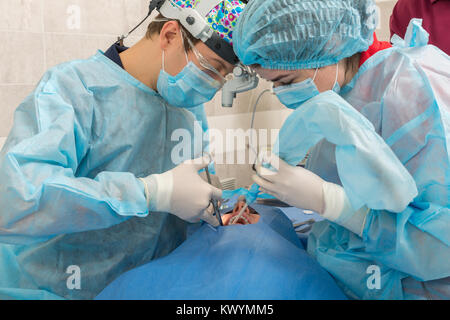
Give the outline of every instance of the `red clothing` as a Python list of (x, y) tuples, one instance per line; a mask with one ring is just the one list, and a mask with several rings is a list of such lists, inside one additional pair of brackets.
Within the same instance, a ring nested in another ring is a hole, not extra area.
[(379, 51), (392, 47), (392, 45), (388, 42), (382, 41), (378, 41), (378, 40), (375, 34), (374, 35), (374, 41), (367, 51), (361, 53), (361, 56), (359, 66), (360, 66), (373, 55)]
[(450, 54), (450, 38), (449, 34), (450, 28), (450, 0), (399, 0), (396, 5), (393, 11), (390, 22), (391, 37), (396, 34), (403, 38), (406, 32), (407, 26), (412, 18), (419, 18), (423, 19), (423, 27), (430, 35), (430, 40), (429, 44), (435, 45), (448, 54)]

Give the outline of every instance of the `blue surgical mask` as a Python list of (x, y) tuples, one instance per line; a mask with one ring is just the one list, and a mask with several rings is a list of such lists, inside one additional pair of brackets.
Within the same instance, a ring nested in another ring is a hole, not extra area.
[(220, 82), (214, 79), (201, 70), (192, 62), (188, 61), (187, 55), (186, 53), (187, 65), (180, 73), (173, 77), (164, 70), (164, 51), (163, 53), (163, 68), (160, 73), (157, 83), (157, 88), (159, 93), (170, 105), (181, 108), (193, 108), (212, 100), (215, 95), (222, 86)]
[[(314, 97), (320, 94), (320, 93), (314, 81), (317, 75), (318, 69), (317, 67), (313, 79), (309, 78), (301, 82), (275, 88), (274, 87), (274, 92), (282, 104), (291, 109), (296, 109), (304, 103)], [(336, 79), (334, 85), (332, 89), (334, 92), (339, 93), (341, 88), (337, 80), (338, 78), (338, 67), (337, 65)]]

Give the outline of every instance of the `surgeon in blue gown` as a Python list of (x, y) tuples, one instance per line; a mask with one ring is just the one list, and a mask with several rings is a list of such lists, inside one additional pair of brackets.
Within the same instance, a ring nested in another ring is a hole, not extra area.
[[(253, 0), (245, 9), (239, 20), (234, 33), (234, 48), (243, 63), (251, 66), (265, 79), (273, 82), (275, 93), (283, 105), (293, 110), (281, 129), (273, 154), (267, 156), (254, 179), (264, 191), (291, 205), (320, 213), (327, 220), (315, 224), (308, 239), (308, 251), (337, 281), (348, 297), (359, 299), (450, 299), (450, 57), (438, 48), (428, 44), (429, 36), (417, 18), (411, 21), (404, 39), (394, 35), (392, 45), (380, 43), (373, 35), (379, 21), (374, 0)], [(305, 169), (296, 166), (309, 151), (310, 155)]]
[(168, 256), (158, 259), (124, 274), (104, 289), (96, 299), (101, 300), (143, 300), (147, 299), (168, 300), (317, 300), (336, 300), (347, 299), (332, 278), (313, 258), (308, 255), (296, 234), (291, 222), (280, 209), (253, 204), (253, 208), (262, 216), (256, 224), (223, 226), (215, 229), (208, 225), (204, 225)]
[[(203, 150), (202, 131), (208, 124), (195, 122), (206, 119), (203, 104), (212, 99), (223, 84), (223, 79), (232, 69), (237, 59), (213, 50), (201, 41), (196, 39), (177, 21), (161, 17), (151, 23), (147, 35), (130, 49), (115, 44), (106, 53), (100, 52), (88, 59), (64, 63), (49, 70), (33, 91), (16, 110), (13, 127), (0, 154), (0, 299), (92, 299), (121, 273), (169, 253), (185, 240), (187, 223), (203, 220), (217, 223), (208, 208), (211, 198), (219, 198), (222, 192), (201, 179), (198, 172), (207, 165), (209, 160), (192, 161), (196, 157), (201, 157)], [(199, 149), (195, 140), (181, 141), (171, 135), (181, 129), (187, 137), (200, 136)], [(242, 11), (244, 4), (238, 0), (226, 4)], [(182, 154), (173, 154), (181, 144), (185, 146)], [(231, 46), (231, 37), (225, 40), (222, 47)], [(190, 1), (182, 1), (187, 9)]]

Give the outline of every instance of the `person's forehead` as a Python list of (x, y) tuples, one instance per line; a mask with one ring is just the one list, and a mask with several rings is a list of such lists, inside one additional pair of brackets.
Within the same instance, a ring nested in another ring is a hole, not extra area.
[(260, 77), (269, 81), (271, 81), (280, 77), (285, 77), (297, 74), (298, 70), (291, 71), (281, 70), (269, 69), (263, 68), (260, 66), (256, 66), (258, 67), (254, 67), (254, 69)]
[(222, 64), (226, 69), (232, 71), (234, 67), (234, 66), (222, 58), (201, 41), (200, 40), (196, 46), (204, 57), (210, 62), (210, 63), (215, 62)]

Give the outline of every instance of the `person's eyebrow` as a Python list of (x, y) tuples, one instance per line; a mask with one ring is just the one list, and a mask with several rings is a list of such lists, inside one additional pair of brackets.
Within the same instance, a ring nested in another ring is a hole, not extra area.
[(274, 82), (275, 82), (279, 81), (284, 78), (286, 78), (291, 74), (281, 74), (283, 75), (279, 75), (272, 79), (268, 79), (269, 81)]
[(217, 59), (213, 57), (214, 58), (210, 58), (221, 65), (220, 66), (223, 70), (227, 70), (227, 68), (223, 62), (218, 59)]

